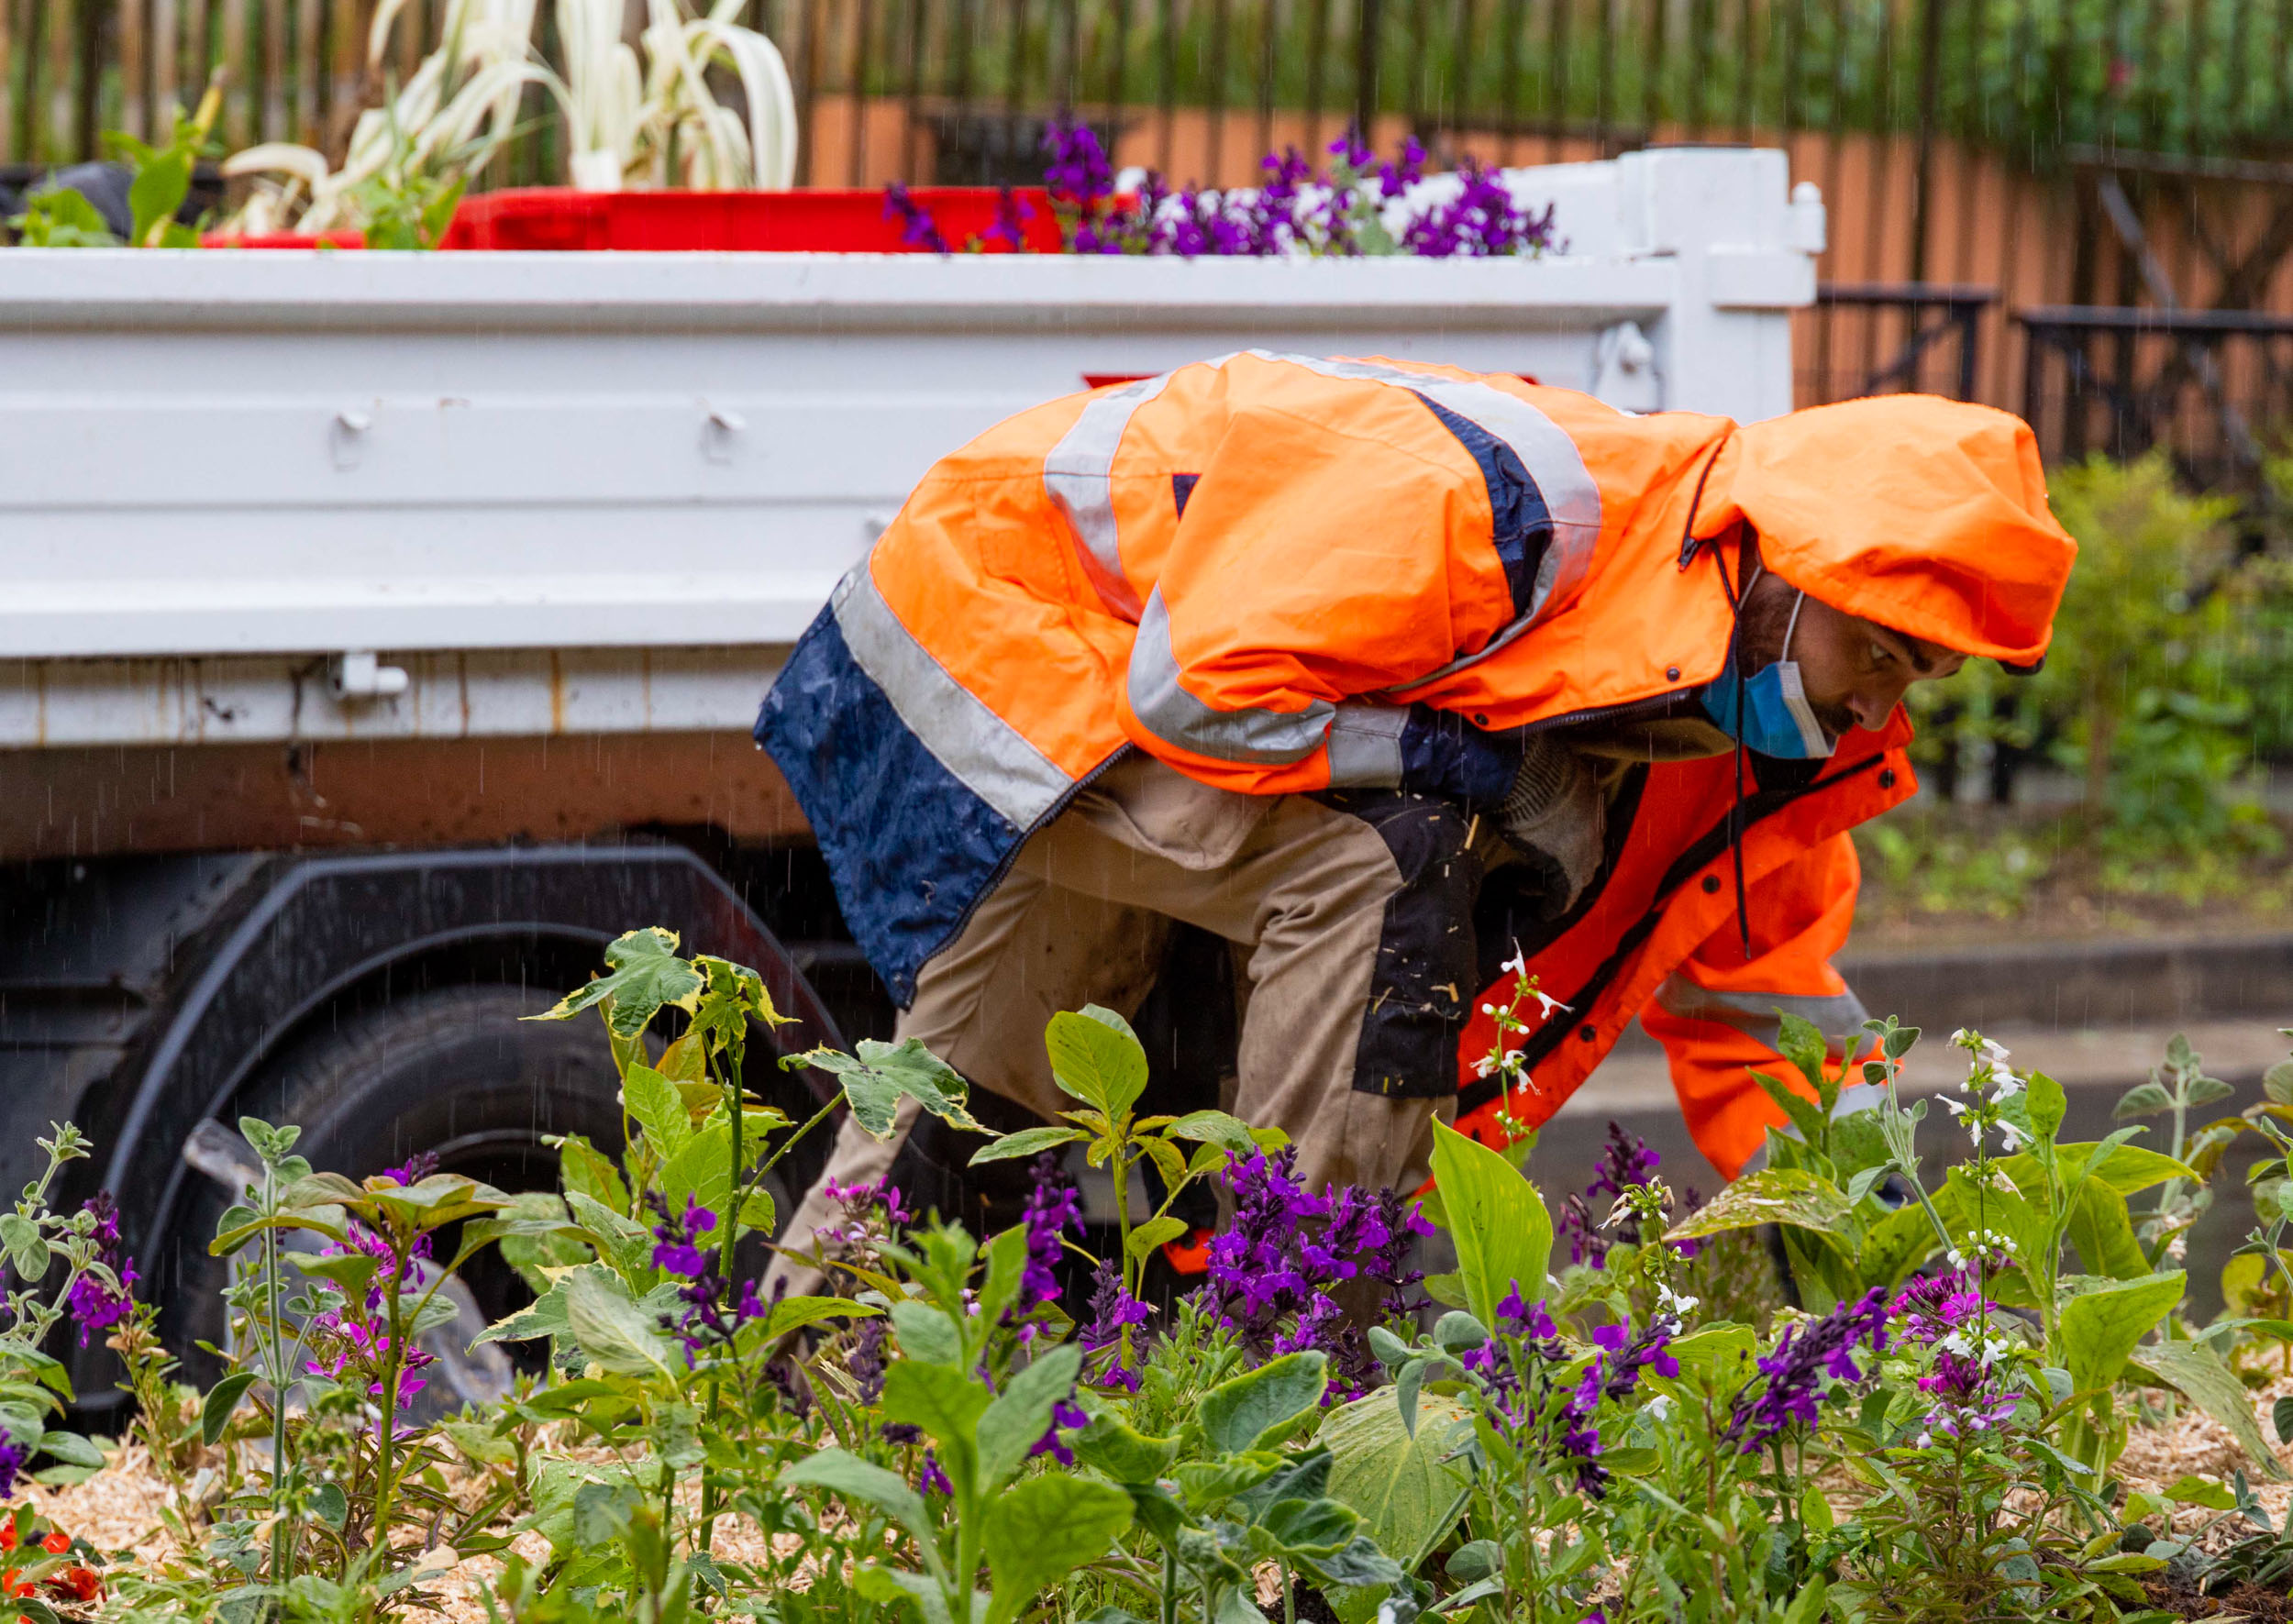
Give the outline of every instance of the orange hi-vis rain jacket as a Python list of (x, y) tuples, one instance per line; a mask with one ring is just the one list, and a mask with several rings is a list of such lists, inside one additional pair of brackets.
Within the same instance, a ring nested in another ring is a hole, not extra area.
[[(1487, 805), (1502, 797), (1526, 733), (1675, 707), (1724, 670), (1746, 525), (1767, 569), (1833, 606), (1959, 651), (2025, 665), (2041, 658), (2075, 546), (2052, 519), (2030, 430), (2006, 413), (1926, 397), (1885, 396), (1748, 425), (1685, 412), (1634, 416), (1576, 392), (1420, 364), (1290, 357), (1251, 351), (1056, 401), (1003, 423), (936, 465), (789, 657), (757, 725), (817, 834), (855, 936), (903, 1006), (923, 962), (951, 940), (1025, 841), (1126, 748), (1143, 749), (1202, 782), (1261, 795), (1387, 785)], [(1853, 732), (1822, 762), (1728, 757), (1634, 767), (1611, 807), (1602, 874), (1525, 954), (1543, 989), (1569, 1007), (1528, 1037), (1527, 1080), (1504, 1099), (1473, 1064), (1495, 1041), (1482, 1015), (1460, 1037), (1460, 1121), (1493, 1141), (1499, 1110), (1532, 1126), (1550, 1117), (1639, 1013), (1667, 1048), (1689, 1127), (1720, 1171), (1733, 1177), (1781, 1116), (1746, 1075), (1773, 1066), (1778, 1007), (1844, 1034), (1863, 1013), (1828, 958), (1848, 934), (1858, 873), (1847, 830), (1913, 792), (1900, 713), (1880, 733)], [(1746, 882), (1748, 933), (1736, 925), (1735, 861)]]

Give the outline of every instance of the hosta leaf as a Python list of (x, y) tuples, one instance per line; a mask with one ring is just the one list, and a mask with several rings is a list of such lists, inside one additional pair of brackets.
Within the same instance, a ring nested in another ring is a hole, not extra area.
[(1553, 1232), (1550, 1215), (1534, 1185), (1500, 1154), (1435, 1120), (1432, 1170), (1442, 1198), (1444, 1221), (1457, 1250), (1460, 1279), (1469, 1309), (1486, 1325), (1497, 1323), (1497, 1307), (1517, 1287), (1525, 1303), (1545, 1297)]
[(1233, 1453), (1276, 1446), (1303, 1415), (1317, 1407), (1328, 1385), (1325, 1356), (1319, 1350), (1287, 1353), (1219, 1385), (1202, 1398), (1197, 1415), (1206, 1437), (1219, 1453)]
[(1733, 1230), (1779, 1222), (1822, 1232), (1844, 1229), (1852, 1210), (1844, 1193), (1818, 1176), (1800, 1169), (1767, 1168), (1743, 1176), (1666, 1233), (1668, 1240), (1695, 1239)]
[(2109, 1286), (2071, 1298), (2062, 1308), (2058, 1320), (2068, 1371), (2077, 1390), (2105, 1389), (2117, 1380), (2135, 1345), (2180, 1301), (2185, 1277), (2181, 1270)]
[(681, 941), (676, 934), (655, 925), (628, 933), (606, 946), (603, 954), (610, 971), (563, 998), (548, 1011), (526, 1020), (565, 1020), (608, 1000), (606, 1018), (614, 1032), (626, 1041), (643, 1031), (663, 1006), (692, 1011), (705, 983), (703, 975), (676, 955)]
[(1315, 1441), (1331, 1452), (1327, 1495), (1358, 1513), (1379, 1547), (1412, 1570), (1446, 1538), (1461, 1514), (1469, 1480), (1463, 1463), (1453, 1458), (1469, 1426), (1463, 1404), (1437, 1394), (1418, 1396), (1414, 1437), (1405, 1426), (1394, 1389), (1387, 1388), (1331, 1410), (1321, 1424)]
[(2127, 1362), (2178, 1390), (2230, 1431), (2252, 1461), (2269, 1475), (2281, 1479), (2288, 1475), (2265, 1441), (2255, 1418), (2251, 1393), (2208, 1344), (2176, 1340), (2135, 1347)]

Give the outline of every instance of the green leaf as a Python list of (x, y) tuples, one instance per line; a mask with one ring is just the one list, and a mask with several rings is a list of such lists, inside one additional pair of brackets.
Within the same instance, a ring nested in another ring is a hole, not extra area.
[(772, 1303), (760, 1341), (769, 1345), (777, 1342), (790, 1332), (838, 1318), (864, 1319), (877, 1316), (879, 1309), (850, 1299), (830, 1296), (790, 1296)]
[(1803, 1142), (1813, 1146), (1825, 1133), (1828, 1121), (1820, 1107), (1783, 1081), (1762, 1072), (1753, 1071), (1750, 1075), (1754, 1082), (1783, 1110)]
[(2173, 1099), (2165, 1088), (2155, 1081), (2139, 1084), (2121, 1097), (2113, 1110), (2113, 1120), (2121, 1121), (2157, 1114), (2173, 1109)]
[(670, 1374), (673, 1360), (681, 1366), (681, 1354), (661, 1331), (653, 1313), (638, 1304), (621, 1277), (600, 1265), (591, 1265), (570, 1270), (559, 1283), (571, 1335), (584, 1355), (614, 1375), (665, 1377)]
[(67, 1465), (100, 1469), (106, 1464), (105, 1456), (94, 1442), (82, 1434), (66, 1431), (49, 1431), (43, 1436), (41, 1448), (48, 1456)]
[(1213, 1110), (1203, 1110), (1188, 1113), (1170, 1122), (1163, 1131), (1168, 1138), (1213, 1144), (1234, 1156), (1247, 1158), (1257, 1149), (1246, 1124), (1226, 1112)]
[(2066, 1095), (2061, 1085), (2045, 1074), (2034, 1071), (2027, 1075), (2025, 1088), (2022, 1097), (2026, 1103), (2028, 1120), (2041, 1139), (2052, 1141), (2060, 1129), (2067, 1110)]
[(692, 1011), (705, 979), (692, 965), (676, 956), (680, 937), (674, 933), (654, 925), (626, 934), (605, 947), (604, 956), (611, 970), (562, 999), (548, 1011), (528, 1020), (565, 1020), (602, 1003), (607, 1004), (606, 1020), (613, 1032), (626, 1041), (642, 1033), (663, 1006)]
[(1286, 1498), (1272, 1504), (1252, 1528), (1251, 1549), (1263, 1559), (1297, 1559), (1333, 1555), (1350, 1543), (1361, 1526), (1361, 1518), (1349, 1508), (1332, 1498)]
[(1724, 1406), (1757, 1374), (1755, 1360), (1756, 1339), (1752, 1327), (1726, 1323), (1709, 1327), (1671, 1342), (1666, 1350), (1678, 1360), (1679, 1375), (1668, 1378), (1652, 1371), (1643, 1371), (1644, 1380), (1687, 1409), (1700, 1409), (1702, 1393), (1709, 1392)]
[(648, 1066), (635, 1062), (628, 1066), (623, 1081), (623, 1104), (641, 1128), (648, 1144), (664, 1163), (670, 1162), (692, 1138), (691, 1118), (674, 1084)]
[(1667, 1232), (1667, 1240), (1695, 1239), (1732, 1230), (1778, 1223), (1824, 1232), (1834, 1232), (1846, 1228), (1853, 1210), (1844, 1194), (1821, 1177), (1806, 1170), (1771, 1167), (1746, 1174), (1727, 1186), (1711, 1200)]
[(596, 1244), (601, 1256), (634, 1285), (648, 1283), (654, 1276), (651, 1255), (656, 1240), (650, 1231), (580, 1193), (570, 1193), (566, 1198), (568, 1207), (583, 1233)]
[(147, 246), (152, 242), (154, 227), (172, 218), (189, 193), (194, 155), (188, 146), (162, 149), (138, 167), (127, 191), (132, 221), (131, 246)]
[(1133, 1258), (1142, 1258), (1156, 1248), (1186, 1233), (1190, 1227), (1184, 1220), (1171, 1215), (1165, 1215), (1146, 1221), (1133, 1229), (1125, 1243), (1126, 1253)]
[(2067, 1369), (2077, 1390), (2106, 1389), (2117, 1380), (2134, 1347), (2181, 1299), (2185, 1277), (2181, 1270), (2108, 1286), (2070, 1298), (2057, 1317)]
[(989, 1624), (1009, 1624), (1031, 1605), (1039, 1593), (1058, 1582), (1073, 1570), (1105, 1554), (1111, 1542), (1132, 1524), (1132, 1501), (1117, 1487), (1057, 1473), (1023, 1481), (988, 1503), (982, 1543), (994, 1586), (988, 1613)]
[(2265, 1096), (2270, 1101), (2282, 1105), (2293, 1105), (2293, 1059), (2276, 1063), (2264, 1073), (2263, 1084)]
[(2134, 1235), (2126, 1199), (2099, 1179), (2085, 1180), (2073, 1201), (2066, 1232), (2088, 1272), (2129, 1280), (2150, 1273), (2150, 1265)]
[(1828, 1087), (1836, 1088), (1825, 1075), (1824, 1063), (1829, 1046), (1825, 1035), (1811, 1022), (1778, 1008), (1778, 1033), (1776, 1047), (1806, 1081), (1810, 1092), (1821, 1098)]
[(1030, 1158), (1063, 1144), (1087, 1139), (1091, 1136), (1081, 1129), (1069, 1127), (1038, 1127), (1003, 1135), (979, 1149), (969, 1159), (970, 1166), (1001, 1160)]
[(1113, 1413), (1101, 1413), (1073, 1440), (1072, 1447), (1079, 1462), (1123, 1484), (1150, 1484), (1168, 1472), (1178, 1453), (1178, 1439), (1155, 1437), (1139, 1432)]
[(1050, 1427), (1054, 1406), (1073, 1392), (1080, 1364), (1080, 1350), (1068, 1343), (1042, 1354), (1012, 1377), (978, 1421), (977, 1432), (980, 1492), (991, 1494), (1019, 1470), (1032, 1449)]
[(1463, 1512), (1469, 1478), (1456, 1454), (1471, 1430), (1468, 1410), (1454, 1398), (1424, 1394), (1417, 1398), (1415, 1435), (1411, 1435), (1392, 1388), (1332, 1409), (1322, 1421), (1315, 1441), (1332, 1453), (1327, 1494), (1359, 1515), (1378, 1546), (1412, 1571), (1446, 1538)]
[(495, 1321), (473, 1340), (472, 1346), (493, 1341), (527, 1341), (571, 1333), (561, 1278), (529, 1305)]
[(1112, 1121), (1131, 1109), (1146, 1087), (1148, 1067), (1145, 1051), (1127, 1022), (1116, 1012), (1093, 1004), (1078, 1012), (1061, 1011), (1053, 1015), (1047, 1029), (1046, 1043), (1056, 1083), (1063, 1091), (1104, 1111)]
[(285, 1259), (304, 1274), (327, 1279), (340, 1287), (347, 1298), (362, 1299), (370, 1282), (380, 1267), (382, 1260), (364, 1252), (346, 1253), (322, 1256), (290, 1251)]
[(20, 1213), (9, 1212), (0, 1216), (0, 1244), (5, 1246), (8, 1263), (21, 1280), (28, 1283), (39, 1282), (47, 1273), (50, 1264), (50, 1249), (35, 1221)]
[(2236, 1497), (2230, 1489), (2220, 1482), (2193, 1475), (2184, 1475), (2164, 1491), (2166, 1498), (2180, 1503), (2197, 1505), (2209, 1509), (2226, 1511), (2236, 1508)]
[[(2169, 1156), (2122, 1142), (2110, 1149), (2091, 1173), (2121, 1196), (2129, 1196), (2176, 1177), (2203, 1182), (2195, 1170)], [(2045, 1173), (2027, 1152), (2002, 1159), (1997, 1165), (2020, 1189), (2030, 1190), (2040, 1188)], [(2099, 1147), (2096, 1143), (2057, 1145), (2057, 1164), (2065, 1181), (2074, 1181), (2087, 1171), (2087, 1164)]]
[(1305, 1414), (1318, 1406), (1328, 1383), (1325, 1357), (1319, 1350), (1287, 1353), (1215, 1386), (1203, 1396), (1197, 1409), (1200, 1424), (1213, 1448), (1224, 1454), (1276, 1446)]
[(961, 1345), (954, 1324), (944, 1311), (928, 1303), (904, 1298), (891, 1305), (890, 1313), (901, 1353), (907, 1358), (953, 1365), (961, 1360)]
[(241, 1370), (226, 1375), (205, 1395), (201, 1410), (201, 1435), (204, 1442), (211, 1448), (220, 1441), (231, 1417), (243, 1397), (257, 1380), (257, 1372)]
[(2135, 1347), (2127, 1362), (2176, 1388), (2229, 1431), (2254, 1463), (2272, 1477), (2282, 1479), (2287, 1475), (2263, 1437), (2254, 1413), (2251, 1393), (2209, 1344), (2177, 1340)]
[(2280, 1442), (2293, 1442), (2293, 1394), (2277, 1398), (2272, 1405), (2272, 1425)]
[(783, 1486), (811, 1486), (825, 1489), (848, 1500), (883, 1512), (901, 1523), (927, 1551), (935, 1548), (935, 1532), (920, 1494), (904, 1480), (839, 1448), (827, 1448), (801, 1458), (782, 1470), (778, 1480)]
[(1545, 1296), (1553, 1233), (1550, 1216), (1534, 1186), (1498, 1153), (1435, 1120), (1432, 1170), (1443, 1198), (1446, 1224), (1456, 1248), (1468, 1309), (1486, 1325), (1497, 1322), (1497, 1307), (1517, 1287), (1526, 1302)]
[(783, 1066), (811, 1066), (836, 1077), (855, 1121), (879, 1141), (889, 1139), (901, 1099), (914, 1098), (922, 1108), (956, 1127), (977, 1132), (987, 1132), (967, 1111), (968, 1090), (960, 1076), (929, 1051), (919, 1039), (911, 1037), (897, 1044), (862, 1038), (854, 1055), (824, 1047), (783, 1059)]
[(911, 1358), (892, 1361), (885, 1380), (879, 1408), (887, 1420), (918, 1426), (934, 1440), (943, 1469), (958, 1483), (969, 1475), (978, 1487), (976, 1433), (993, 1398), (983, 1385), (953, 1364), (922, 1362)]

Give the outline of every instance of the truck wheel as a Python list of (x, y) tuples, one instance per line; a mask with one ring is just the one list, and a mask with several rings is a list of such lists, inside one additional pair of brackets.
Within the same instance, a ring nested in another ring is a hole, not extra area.
[[(358, 1010), (296, 1040), (251, 1081), (222, 1116), (228, 1123), (246, 1114), (304, 1129), (295, 1149), (316, 1168), (360, 1178), (402, 1165), (417, 1151), (436, 1153), (441, 1171), (469, 1175), (508, 1191), (559, 1188), (557, 1152), (541, 1143), (545, 1135), (581, 1133), (612, 1155), (623, 1142), (617, 1078), (603, 1033), (593, 1017), (568, 1022), (527, 1022), (556, 1001), (549, 991), (505, 986), (460, 986), (422, 992)], [(175, 1287), (169, 1295), (171, 1342), (198, 1365), (197, 1341), (222, 1343), (225, 1265), (204, 1253), (231, 1193), (213, 1179), (200, 1178), (174, 1226)], [(462, 1277), (489, 1322), (531, 1299), (522, 1279), (490, 1248), (463, 1266)], [(826, 1137), (816, 1132), (780, 1164), (771, 1192), (778, 1212), (790, 1215), (826, 1152)], [(767, 1098), (782, 1078), (761, 1041), (750, 1049), (750, 1088)]]

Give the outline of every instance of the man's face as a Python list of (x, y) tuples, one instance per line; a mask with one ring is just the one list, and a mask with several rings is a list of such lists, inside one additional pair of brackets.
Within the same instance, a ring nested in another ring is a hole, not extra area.
[(1948, 677), (1964, 664), (1965, 656), (1845, 613), (1810, 596), (1804, 601), (1789, 639), (1789, 655), (1799, 663), (1807, 697), (1820, 723), (1834, 738), (1858, 726), (1873, 730), (1880, 727), (1913, 681)]

